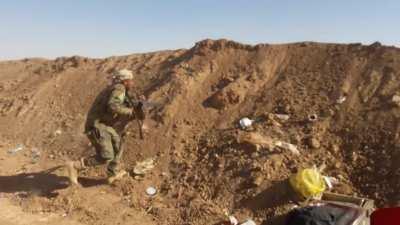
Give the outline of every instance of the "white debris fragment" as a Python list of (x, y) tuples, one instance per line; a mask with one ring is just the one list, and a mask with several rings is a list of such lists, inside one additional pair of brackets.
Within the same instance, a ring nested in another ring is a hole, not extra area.
[(242, 118), (239, 122), (240, 127), (243, 129), (249, 128), (254, 122), (254, 120), (252, 120), (246, 117)]
[(330, 190), (334, 187), (332, 186), (339, 184), (339, 180), (337, 178), (333, 177), (323, 176), (325, 182), (328, 187), (329, 191)]
[(288, 150), (294, 154), (299, 155), (300, 153), (296, 145), (291, 144), (286, 142), (278, 141), (276, 141), (274, 145), (282, 148)]
[(343, 95), (339, 97), (336, 102), (339, 104), (341, 104), (346, 101), (347, 97)]
[(290, 116), (286, 114), (275, 114), (275, 117), (283, 121), (285, 121), (289, 120)]
[(9, 155), (10, 154), (14, 154), (18, 152), (23, 150), (24, 149), (24, 145), (23, 144), (19, 144), (13, 149), (8, 150)]
[(240, 225), (256, 225), (256, 224), (253, 220), (249, 219), (247, 220), (243, 223)]
[(232, 215), (230, 217), (229, 215), (229, 220), (231, 225), (237, 225), (238, 224), (238, 220)]

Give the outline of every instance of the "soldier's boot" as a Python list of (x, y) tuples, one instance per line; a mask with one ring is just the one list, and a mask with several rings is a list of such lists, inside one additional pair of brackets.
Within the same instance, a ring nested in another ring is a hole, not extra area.
[(83, 159), (79, 161), (70, 161), (66, 162), (65, 166), (66, 166), (67, 171), (67, 175), (71, 184), (74, 185), (78, 185), (79, 187), (78, 176), (78, 171), (84, 167)]
[(116, 181), (120, 180), (128, 173), (124, 170), (120, 170), (120, 171), (111, 176), (110, 175), (107, 179), (108, 184), (112, 184)]

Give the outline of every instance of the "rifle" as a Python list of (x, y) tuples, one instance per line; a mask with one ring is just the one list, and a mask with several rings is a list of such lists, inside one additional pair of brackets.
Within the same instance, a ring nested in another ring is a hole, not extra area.
[(132, 100), (131, 96), (128, 94), (127, 94), (125, 99), (126, 99), (129, 106), (130, 107), (134, 109), (132, 111), (138, 126), (139, 130), (140, 139), (144, 140), (143, 129), (142, 131), (143, 122), (138, 116), (136, 110), (138, 106), (143, 112), (143, 102), (141, 101), (136, 101)]

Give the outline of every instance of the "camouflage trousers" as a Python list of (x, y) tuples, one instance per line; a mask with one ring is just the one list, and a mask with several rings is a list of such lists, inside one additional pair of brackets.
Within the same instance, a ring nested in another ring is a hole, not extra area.
[(94, 127), (88, 135), (88, 137), (96, 150), (96, 154), (90, 157), (84, 158), (83, 161), (84, 166), (95, 166), (103, 164), (107, 164), (107, 175), (112, 176), (116, 174), (121, 168), (120, 161), (122, 157), (123, 151), (121, 144), (121, 138), (119, 134), (114, 130), (116, 129), (96, 121)]

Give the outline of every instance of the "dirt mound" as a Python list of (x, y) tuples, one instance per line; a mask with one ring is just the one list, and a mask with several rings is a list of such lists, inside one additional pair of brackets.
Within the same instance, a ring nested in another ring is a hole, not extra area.
[[(300, 168), (323, 164), (327, 166), (326, 174), (340, 178), (341, 184), (336, 190), (341, 193), (356, 193), (375, 199), (381, 206), (399, 200), (400, 174), (397, 164), (400, 159), (399, 118), (400, 109), (392, 96), (400, 95), (400, 49), (380, 45), (300, 43), (281, 45), (246, 45), (226, 40), (203, 40), (188, 50), (166, 51), (100, 59), (90, 59), (82, 57), (59, 58), (55, 60), (32, 59), (0, 62), (0, 133), (2, 149), (8, 149), (22, 142), (26, 152), (12, 156), (2, 152), (2, 161), (8, 161), (9, 156), (19, 159), (13, 164), (2, 164), (0, 182), (20, 170), (31, 173), (50, 168), (68, 158), (76, 159), (93, 151), (83, 131), (87, 113), (97, 96), (109, 84), (109, 73), (115, 69), (126, 68), (134, 71), (137, 90), (160, 106), (151, 110), (147, 121), (151, 129), (144, 140), (140, 140), (134, 123), (129, 127), (125, 142), (126, 149), (124, 159), (125, 166), (132, 170), (137, 162), (150, 158), (155, 159), (156, 167), (140, 181), (130, 178), (111, 188), (102, 185), (96, 179), (104, 173), (101, 167), (85, 171), (82, 178), (86, 188), (73, 194), (68, 194), (68, 189), (54, 187), (56, 194), (38, 198), (43, 205), (55, 212), (69, 213), (72, 219), (88, 224), (102, 224), (109, 217), (118, 216), (120, 224), (128, 224), (133, 213), (140, 212), (158, 224), (215, 224), (228, 211), (242, 218), (251, 217), (263, 224), (275, 224), (291, 205), (287, 202), (285, 179)], [(253, 127), (256, 139), (266, 138), (266, 142), (253, 143), (236, 125), (241, 117), (259, 118)], [(280, 148), (270, 148), (271, 141), (287, 142), (296, 145), (301, 154), (297, 155)], [(38, 148), (41, 152), (40, 158), (32, 167), (27, 149)], [(148, 198), (143, 191), (149, 186), (156, 186), (159, 192), (156, 198)], [(12, 193), (10, 186), (5, 190), (0, 183), (0, 192)], [(279, 119), (275, 114), (290, 115), (289, 119)], [(63, 206), (66, 198), (73, 205), (67, 209)], [(307, 118), (315, 113), (317, 120), (310, 123)], [(94, 198), (104, 192), (104, 201)], [(111, 202), (120, 210), (113, 212)], [(21, 203), (27, 200), (18, 198)]]

